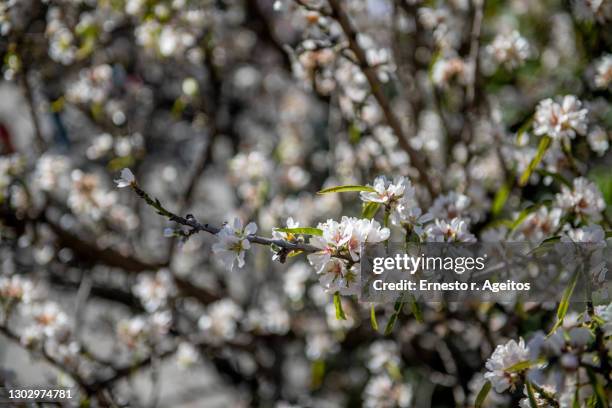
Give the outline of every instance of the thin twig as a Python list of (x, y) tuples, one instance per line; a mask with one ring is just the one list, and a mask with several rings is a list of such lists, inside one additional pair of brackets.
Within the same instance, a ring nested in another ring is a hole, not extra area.
[[(201, 232), (205, 232), (216, 235), (222, 228), (207, 224), (201, 224), (193, 216), (183, 217), (175, 214), (164, 208), (158, 200), (154, 200), (143, 190), (137, 185), (134, 182), (131, 186), (138, 196), (145, 200), (146, 203), (156, 209), (160, 215), (164, 216), (171, 221), (190, 228), (192, 233)], [(276, 246), (286, 251), (298, 251), (310, 253), (320, 251), (321, 249), (311, 245), (301, 242), (269, 238), (256, 235), (249, 235), (245, 237), (249, 242), (261, 245), (272, 246)]]

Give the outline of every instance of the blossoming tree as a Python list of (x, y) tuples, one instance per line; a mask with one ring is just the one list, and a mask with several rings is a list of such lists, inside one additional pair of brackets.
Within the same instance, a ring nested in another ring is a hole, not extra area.
[[(73, 387), (82, 406), (179, 406), (197, 393), (196, 404), (208, 406), (366, 406), (608, 407), (612, 399), (612, 305), (609, 298), (589, 299), (578, 307), (569, 303), (575, 284), (566, 286), (559, 302), (503, 302), (434, 303), (414, 298), (387, 303), (360, 302), (361, 262), (366, 248), (393, 243), (525, 242), (537, 249), (548, 243), (588, 243), (598, 248), (608, 245), (612, 229), (612, 178), (609, 146), (612, 111), (611, 1), (538, 2), (379, 0), (68, 1), (10, 0), (0, 4), (0, 49), (3, 53), (0, 113), (0, 347), (0, 386), (10, 389), (43, 384)], [(592, 279), (606, 281), (605, 258)], [(30, 360), (44, 364), (44, 379), (32, 368)], [(8, 358), (19, 348), (33, 358)]]

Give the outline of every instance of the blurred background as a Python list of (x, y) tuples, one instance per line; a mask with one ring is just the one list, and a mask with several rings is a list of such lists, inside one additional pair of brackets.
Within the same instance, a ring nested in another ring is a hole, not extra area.
[[(337, 320), (333, 302), (304, 256), (290, 257), (284, 265), (273, 261), (269, 247), (253, 247), (244, 268), (228, 271), (211, 250), (216, 237), (202, 233), (183, 238), (187, 230), (168, 222), (129, 190), (114, 186), (122, 168), (131, 168), (140, 186), (174, 213), (218, 226), (237, 217), (258, 223), (258, 234), (271, 237), (273, 228), (286, 226), (288, 217), (302, 226), (362, 213), (357, 194), (314, 194), (333, 185), (368, 184), (381, 174), (411, 178), (423, 211), (445, 219), (462, 216), (478, 239), (509, 239), (501, 220), (514, 220), (534, 203), (549, 203), (561, 189), (558, 179), (582, 176), (595, 183), (605, 201), (601, 225), (610, 230), (612, 179), (610, 168), (612, 6), (609, 1), (381, 0), (329, 1), (291, 0), (3, 0), (0, 6), (0, 48), (3, 78), (0, 86), (0, 383), (7, 387), (54, 384), (79, 387), (83, 405), (96, 406), (224, 407), (229, 406), (321, 407), (472, 406), (484, 381), (485, 363), (497, 345), (554, 326), (556, 305), (522, 304), (423, 305), (421, 323), (407, 306), (389, 337), (381, 332), (394, 311), (392, 303), (371, 307), (350, 297), (341, 298), (348, 320)], [(569, 157), (558, 144), (543, 153), (542, 162), (520, 189), (516, 183), (537, 153), (540, 135), (533, 132), (534, 112), (540, 100), (575, 94), (588, 114), (588, 128), (573, 140)], [(531, 241), (548, 237), (547, 212), (532, 216), (514, 239)], [(509, 394), (489, 393), (486, 406), (516, 406), (524, 396), (520, 387)], [(381, 320), (381, 330), (371, 328), (371, 312)]]

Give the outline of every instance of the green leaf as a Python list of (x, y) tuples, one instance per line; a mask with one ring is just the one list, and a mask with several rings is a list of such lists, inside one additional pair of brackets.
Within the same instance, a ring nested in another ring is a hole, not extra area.
[(416, 320), (420, 323), (424, 323), (423, 315), (420, 304), (417, 301), (414, 296), (411, 296), (410, 303), (411, 310)]
[(343, 186), (338, 186), (325, 189), (317, 192), (317, 194), (337, 193), (342, 192), (358, 192), (362, 191), (375, 192), (377, 191), (371, 186), (357, 185), (345, 185)]
[(505, 371), (512, 373), (516, 372), (520, 372), (525, 370), (529, 368), (533, 365), (533, 361), (527, 360), (515, 364), (510, 367), (505, 369)]
[(538, 408), (537, 402), (533, 391), (533, 388), (530, 382), (528, 381), (526, 381), (526, 386), (528, 394), (528, 397), (531, 408)]
[(325, 360), (320, 359), (313, 362), (311, 366), (311, 388), (316, 389), (320, 387), (323, 381), (325, 375), (326, 367)]
[(394, 311), (389, 320), (385, 328), (384, 335), (388, 335), (392, 333), (395, 324), (404, 304), (404, 302), (400, 300), (397, 300), (394, 306)]
[(559, 306), (557, 310), (557, 319), (560, 323), (564, 318), (569, 308), (569, 303), (572, 295), (577, 283), (579, 272), (575, 272), (570, 282), (564, 291)]
[(605, 235), (607, 239), (608, 238), (611, 238), (612, 236), (612, 230), (610, 231), (606, 231)]
[(550, 145), (551, 139), (549, 136), (543, 136), (538, 147), (535, 157), (531, 161), (528, 166), (522, 174), (519, 181), (519, 184), (521, 187), (526, 185), (532, 173), (539, 164)]
[(501, 213), (508, 198), (510, 194), (512, 186), (511, 182), (506, 181), (497, 192), (493, 201), (491, 210), (493, 217), (497, 217)]
[(378, 332), (379, 328), (376, 316), (375, 307), (373, 303), (371, 306), (370, 314), (370, 318), (371, 326), (376, 332), (377, 330)]
[(336, 312), (336, 318), (339, 320), (346, 320), (346, 316), (343, 310), (342, 305), (342, 304), (339, 292), (335, 292), (334, 294), (334, 298), (333, 299)]
[(368, 202), (363, 204), (362, 215), (363, 218), (371, 219), (374, 218), (380, 207), (380, 203), (374, 202)]
[(481, 408), (492, 387), (491, 383), (487, 380), (483, 385), (478, 394), (475, 401), (475, 408)]
[(287, 233), (292, 234), (296, 234), (313, 235), (320, 236), (324, 233), (321, 229), (309, 227), (298, 227), (296, 228), (275, 228), (275, 231)]
[(354, 122), (352, 122), (348, 130), (348, 134), (350, 143), (355, 144), (357, 144), (361, 138), (361, 131), (358, 125)]

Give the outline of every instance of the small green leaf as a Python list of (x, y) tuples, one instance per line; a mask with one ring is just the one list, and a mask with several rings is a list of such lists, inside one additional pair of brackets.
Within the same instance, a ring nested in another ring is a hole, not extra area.
[(397, 300), (394, 306), (394, 311), (392, 315), (390, 317), (385, 328), (384, 335), (388, 335), (392, 333), (395, 324), (404, 304), (404, 302), (400, 300)]
[(411, 296), (410, 303), (411, 310), (416, 320), (420, 323), (424, 323), (423, 315), (420, 304), (418, 302), (414, 297), (415, 296)]
[(326, 367), (325, 360), (320, 359), (313, 362), (311, 366), (311, 388), (316, 389), (320, 387), (323, 381), (325, 375)]
[(368, 202), (363, 204), (362, 215), (363, 218), (371, 219), (374, 218), (380, 207), (380, 203), (374, 202)]
[(519, 181), (519, 184), (521, 187), (526, 185), (532, 173), (539, 164), (550, 145), (551, 139), (549, 136), (543, 136), (541, 140), (537, 151), (535, 157), (531, 161), (528, 166), (522, 174)]
[(578, 277), (578, 272), (575, 272), (570, 282), (564, 291), (563, 295), (557, 310), (557, 321), (563, 321), (564, 318), (569, 308), (569, 303), (572, 295), (577, 283)]
[(497, 217), (501, 213), (508, 198), (510, 194), (512, 186), (511, 182), (506, 181), (497, 192), (493, 201), (491, 210), (493, 217)]
[(478, 394), (475, 401), (475, 408), (481, 408), (492, 387), (491, 383), (487, 380), (483, 385)]
[(510, 372), (511, 373), (524, 371), (532, 366), (533, 362), (529, 360), (527, 360), (515, 364), (510, 367), (505, 369), (506, 372)]
[(346, 185), (342, 186), (338, 186), (324, 189), (316, 193), (318, 194), (337, 193), (342, 192), (357, 192), (364, 191), (373, 192), (377, 191), (372, 187), (370, 186), (358, 185)]
[(339, 292), (335, 292), (334, 294), (334, 298), (333, 299), (336, 312), (336, 318), (339, 320), (346, 320), (346, 316), (343, 310), (342, 305), (342, 304)]
[(361, 137), (361, 131), (358, 125), (354, 122), (349, 126), (348, 133), (350, 143), (352, 144), (356, 144), (360, 141)]
[(531, 408), (538, 408), (537, 402), (533, 391), (533, 388), (530, 382), (528, 381), (526, 381), (526, 386), (528, 394), (528, 397)]
[(370, 316), (370, 320), (372, 329), (373, 329), (376, 331), (380, 330), (379, 329), (379, 328), (376, 316), (375, 305), (373, 304), (371, 305)]
[(324, 233), (321, 229), (309, 227), (298, 227), (296, 228), (275, 228), (275, 231), (287, 233), (291, 234), (295, 234), (312, 235), (320, 236)]

